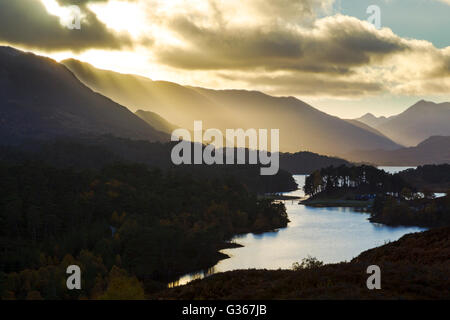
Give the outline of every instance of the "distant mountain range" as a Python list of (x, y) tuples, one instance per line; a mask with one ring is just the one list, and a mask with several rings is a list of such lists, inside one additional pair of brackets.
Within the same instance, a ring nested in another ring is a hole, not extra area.
[(50, 59), (27, 53), (8, 47), (0, 47), (0, 143), (15, 143), (24, 139), (46, 139), (52, 137), (58, 137), (73, 136), (83, 134), (111, 134), (116, 136), (153, 141), (168, 141), (170, 136), (153, 128), (125, 107), (93, 91), (78, 80), (64, 65), (57, 63)]
[(355, 151), (347, 155), (346, 158), (353, 161), (358, 161), (371, 163), (379, 165), (392, 166), (416, 166), (428, 164), (439, 164), (450, 163), (450, 136), (434, 136), (427, 139), (414, 147), (408, 147), (395, 150), (383, 150), (361, 151)]
[(91, 65), (75, 60), (66, 60), (62, 62), (84, 83), (94, 90), (134, 110), (139, 109), (156, 113), (172, 123), (191, 130), (194, 120), (202, 120), (205, 128), (217, 128), (223, 130), (227, 128), (255, 128), (280, 129), (280, 137), (281, 151), (296, 152), (303, 150), (329, 155), (342, 155), (354, 150), (393, 149), (401, 147), (389, 139), (370, 130), (324, 113), (293, 97), (273, 97), (257, 91), (231, 90), (224, 90), (220, 91), (179, 85), (174, 83), (162, 81), (155, 81), (139, 76), (122, 74), (115, 72), (96, 69)]
[[(450, 162), (450, 125), (450, 103), (437, 104), (422, 100), (398, 116), (387, 118), (378, 118), (370, 114), (358, 119), (344, 120), (328, 115), (293, 97), (273, 97), (256, 91), (230, 90), (221, 91), (180, 85), (162, 81), (155, 81), (135, 75), (128, 75), (97, 69), (88, 64), (73, 60), (66, 60), (63, 65), (49, 59), (7, 47), (0, 47), (0, 144), (15, 143), (22, 140), (80, 136), (101, 136), (107, 134), (122, 138), (160, 142), (168, 142), (171, 131), (179, 127), (191, 129), (194, 120), (204, 120), (204, 128), (280, 128), (281, 151), (291, 152), (308, 151), (329, 155), (337, 155), (351, 161), (362, 161), (378, 164), (413, 165)], [(304, 164), (318, 162), (322, 164), (345, 164), (346, 160), (311, 157), (307, 152), (282, 156), (283, 167), (294, 172), (305, 171)], [(421, 138), (425, 140), (414, 147), (405, 148), (393, 142), (390, 138), (407, 145)], [(297, 159), (303, 166), (296, 166)], [(133, 113), (127, 107), (137, 111)]]
[(383, 117), (377, 118), (371, 114), (367, 114), (356, 120), (370, 126), (396, 142), (405, 146), (415, 146), (419, 143), (432, 136), (450, 136), (450, 102), (441, 103), (437, 104), (429, 101), (421, 100), (400, 114), (389, 118)]
[(375, 128), (381, 125), (387, 121), (389, 119), (388, 118), (383, 116), (379, 117), (374, 116), (372, 113), (368, 113), (363, 116), (355, 120), (365, 124), (373, 128)]
[[(154, 112), (139, 110), (134, 114), (124, 106), (118, 104), (85, 86), (65, 66), (50, 59), (6, 47), (0, 47), (0, 145), (1, 151), (0, 160), (9, 161), (22, 161), (29, 158), (30, 154), (38, 160), (60, 167), (70, 166), (96, 168), (118, 161), (141, 163), (162, 168), (171, 167), (170, 152), (172, 145), (151, 142), (169, 142), (169, 134), (179, 126), (169, 122)], [(323, 156), (307, 152), (293, 154), (281, 154), (281, 167), (296, 173), (308, 173), (324, 166), (348, 164), (345, 160)], [(18, 148), (10, 149), (4, 146), (12, 144), (21, 144)]]

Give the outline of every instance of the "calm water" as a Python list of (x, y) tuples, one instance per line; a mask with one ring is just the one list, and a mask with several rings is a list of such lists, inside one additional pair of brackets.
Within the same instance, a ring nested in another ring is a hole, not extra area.
[(409, 169), (415, 169), (418, 167), (404, 167), (386, 166), (379, 166), (378, 169), (380, 169), (392, 174), (393, 174)]
[[(222, 252), (230, 256), (230, 259), (223, 260), (209, 270), (181, 277), (177, 282), (170, 285), (183, 285), (195, 279), (204, 277), (213, 273), (229, 271), (239, 269), (267, 269), (290, 268), (294, 262), (298, 262), (309, 255), (313, 256), (326, 263), (333, 263), (350, 260), (366, 250), (382, 245), (388, 241), (395, 241), (405, 234), (425, 230), (417, 227), (390, 227), (371, 223), (367, 220), (368, 214), (358, 212), (353, 208), (315, 208), (299, 205), (297, 201), (285, 201), (290, 222), (287, 228), (274, 232), (265, 233), (260, 235), (248, 234), (234, 238), (233, 241), (243, 245), (242, 248), (222, 250)], [(305, 176), (293, 176), (301, 188), (304, 184)], [(303, 190), (287, 193), (289, 195), (304, 196)]]

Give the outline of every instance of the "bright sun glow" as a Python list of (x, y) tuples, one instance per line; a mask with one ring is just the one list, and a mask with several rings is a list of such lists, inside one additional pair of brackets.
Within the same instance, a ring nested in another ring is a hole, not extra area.
[[(66, 6), (64, 7), (59, 5), (56, 0), (41, 0), (41, 1), (44, 5), (47, 11), (47, 12), (60, 18), (60, 21), (62, 25), (66, 25), (72, 22), (72, 21), (74, 17), (74, 10), (73, 6)], [(81, 18), (83, 18), (83, 14), (81, 14)]]
[(127, 32), (132, 36), (136, 38), (144, 34), (148, 31), (146, 21), (146, 17), (145, 12), (138, 3), (134, 3), (117, 1), (109, 1), (111, 2), (104, 3), (90, 4), (89, 9), (93, 11), (102, 22), (109, 28), (119, 32)]

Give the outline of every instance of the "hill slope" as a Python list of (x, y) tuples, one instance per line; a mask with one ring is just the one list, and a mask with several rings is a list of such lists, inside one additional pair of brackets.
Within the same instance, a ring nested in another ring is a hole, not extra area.
[(153, 112), (149, 111), (137, 110), (135, 114), (154, 128), (159, 131), (171, 134), (178, 126), (175, 125), (169, 122), (168, 121), (157, 114)]
[(356, 151), (347, 155), (347, 158), (356, 161), (370, 162), (378, 165), (405, 166), (416, 166), (428, 164), (437, 164), (450, 163), (450, 136), (434, 136), (427, 139), (414, 147), (404, 148), (388, 151), (384, 150), (366, 151)]
[(373, 127), (368, 125), (365, 123), (355, 119), (346, 119), (348, 122), (363, 129), (371, 132), (380, 136), (387, 138), (385, 135), (378, 130)]
[(294, 154), (290, 153), (280, 153), (280, 167), (285, 170), (293, 174), (310, 174), (315, 171), (324, 168), (331, 166), (338, 167), (343, 165), (351, 166), (351, 163), (345, 160), (339, 158), (324, 156), (308, 152), (299, 152)]
[(154, 129), (126, 108), (95, 92), (84, 85), (63, 65), (57, 63), (50, 59), (19, 51), (9, 47), (0, 47), (0, 132), (1, 142), (8, 143), (30, 138), (37, 139), (61, 136), (71, 136), (83, 134), (110, 134), (122, 137), (155, 141), (163, 141), (168, 140), (168, 136)]
[(281, 151), (296, 152), (300, 150), (305, 150), (330, 155), (339, 155), (357, 149), (393, 149), (399, 146), (388, 139), (335, 117), (328, 115), (293, 97), (272, 97), (260, 92), (239, 90), (225, 90), (221, 91), (192, 87), (183, 86), (173, 83), (161, 81), (155, 81), (134, 75), (126, 75), (110, 71), (100, 70), (88, 64), (74, 60), (65, 60), (64, 64), (75, 73), (78, 78), (93, 89), (131, 108), (153, 111), (168, 120), (185, 128), (192, 129), (194, 120), (203, 120), (204, 128), (217, 128), (223, 130), (227, 128), (255, 128), (280, 129), (280, 137)]

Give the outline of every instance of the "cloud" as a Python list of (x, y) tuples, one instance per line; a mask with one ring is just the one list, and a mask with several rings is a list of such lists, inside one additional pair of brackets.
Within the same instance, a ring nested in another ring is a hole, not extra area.
[(80, 51), (91, 48), (98, 48), (117, 49), (132, 44), (127, 36), (114, 33), (107, 29), (103, 23), (98, 20), (95, 14), (82, 5), (88, 1), (83, 1), (79, 2), (83, 7), (84, 18), (82, 23), (81, 30), (71, 30), (61, 25), (59, 17), (49, 14), (43, 4), (37, 0), (22, 0), (6, 1), (2, 0), (0, 15), (0, 40), (14, 45), (19, 45), (31, 48), (37, 48), (51, 51), (54, 50), (65, 50)]
[[(377, 30), (369, 23), (356, 18), (333, 13), (334, 0), (120, 0), (56, 0), (61, 5), (79, 5), (87, 15), (80, 31), (67, 30), (61, 26), (58, 17), (49, 14), (39, 0), (22, 0), (8, 1), (2, 5), (0, 12), (0, 40), (11, 43), (53, 51), (62, 50), (82, 51), (94, 48), (119, 50), (133, 46), (138, 48), (150, 57), (148, 61), (154, 69), (168, 70), (176, 81), (187, 82), (192, 79), (202, 79), (202, 84), (214, 83), (218, 86), (251, 88), (275, 94), (338, 97), (354, 97), (386, 93), (405, 94), (415, 94), (448, 93), (450, 73), (450, 48), (438, 49), (429, 42), (400, 37), (387, 28)], [(131, 38), (120, 33), (127, 26)], [(135, 12), (142, 13), (143, 17), (137, 18)], [(127, 11), (128, 6), (135, 9)]]
[(209, 0), (206, 7), (189, 7), (178, 6), (177, 10), (157, 11), (159, 1), (153, 1), (152, 12), (159, 12), (151, 18), (178, 40), (171, 43), (161, 41), (151, 49), (158, 62), (178, 70), (205, 71), (215, 72), (222, 79), (275, 94), (293, 94), (343, 96), (371, 95), (389, 91), (409, 94), (448, 93), (444, 85), (448, 83), (450, 50), (435, 48), (430, 42), (401, 38), (386, 27), (379, 31), (367, 22), (353, 17), (338, 15), (320, 17), (323, 13), (329, 11), (333, 1), (247, 0), (239, 9), (239, 13), (231, 9), (238, 5), (231, 0), (224, 5), (222, 1)]
[(450, 5), (450, 0), (437, 0), (444, 3)]
[(392, 54), (405, 51), (409, 48), (403, 41), (388, 30), (381, 32), (376, 31), (372, 26), (355, 18), (337, 16), (318, 20), (311, 29), (298, 28), (290, 28), (277, 24), (270, 25), (263, 27), (240, 27), (220, 26), (211, 28), (199, 26), (196, 22), (183, 17), (176, 17), (170, 21), (169, 26), (170, 30), (176, 33), (187, 45), (175, 46), (161, 46), (156, 52), (161, 62), (178, 68), (195, 69), (249, 69), (262, 68), (268, 70), (291, 70), (330, 73), (345, 73), (350, 72), (352, 67), (363, 65), (376, 61), (380, 61)]

